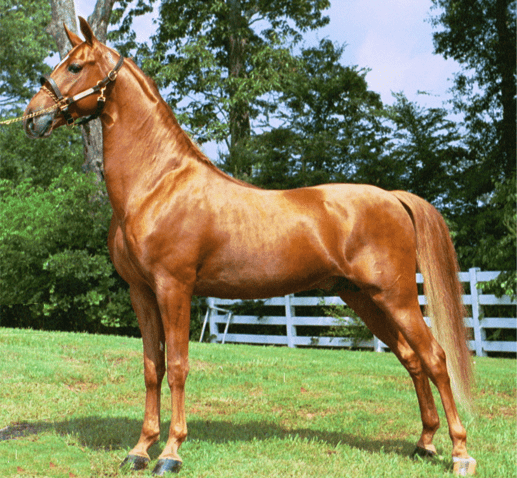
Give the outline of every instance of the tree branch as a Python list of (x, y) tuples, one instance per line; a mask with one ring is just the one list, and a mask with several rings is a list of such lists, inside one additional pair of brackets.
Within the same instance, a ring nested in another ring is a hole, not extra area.
[(88, 21), (97, 37), (102, 43), (106, 43), (107, 39), (107, 32), (110, 19), (114, 4), (116, 0), (97, 0), (94, 11), (88, 18)]
[(71, 45), (67, 37), (62, 24), (66, 24), (67, 28), (74, 33), (78, 33), (77, 20), (74, 2), (69, 0), (51, 0), (52, 16), (51, 22), (47, 28), (46, 31), (54, 38), (58, 48), (61, 59), (65, 57), (68, 52), (71, 48)]

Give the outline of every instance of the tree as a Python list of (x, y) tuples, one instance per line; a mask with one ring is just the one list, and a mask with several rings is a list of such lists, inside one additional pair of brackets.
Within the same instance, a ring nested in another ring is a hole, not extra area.
[(9, 107), (20, 107), (34, 95), (33, 87), (43, 72), (48, 72), (49, 68), (45, 63), (45, 58), (55, 52), (52, 42), (45, 32), (45, 28), (50, 20), (50, 9), (43, 2), (36, 0), (0, 0), (0, 104), (2, 108)]
[[(237, 153), (242, 142), (249, 138), (254, 122), (262, 115), (267, 115), (271, 104), (267, 96), (278, 90), (283, 78), (292, 72), (293, 60), (289, 46), (300, 41), (304, 31), (322, 26), (328, 22), (328, 18), (321, 15), (321, 11), (329, 6), (328, 0), (275, 0), (268, 2), (253, 0), (216, 0), (209, 2), (201, 0), (165, 0), (161, 2), (157, 33), (152, 38), (152, 49), (140, 44), (136, 52), (143, 69), (157, 81), (162, 90), (170, 87), (167, 99), (177, 111), (179, 119), (190, 129), (201, 143), (211, 140), (224, 141), (229, 151), (225, 168), (237, 175), (250, 172), (249, 167), (244, 166)], [(146, 11), (142, 0), (135, 11), (130, 11), (121, 26), (124, 42), (132, 39), (129, 26), (134, 15)], [(189, 101), (187, 107), (180, 103), (187, 97)]]
[(386, 150), (381, 157), (381, 163), (386, 163), (383, 168), (386, 173), (387, 189), (402, 189), (418, 195), (432, 203), (448, 216), (457, 210), (457, 197), (455, 193), (458, 187), (458, 178), (462, 175), (468, 154), (461, 142), (461, 137), (457, 125), (448, 118), (449, 112), (443, 108), (434, 108), (426, 109), (411, 101), (401, 92), (393, 95), (396, 100), (395, 104), (386, 108), (391, 129)]
[[(453, 103), (457, 111), (463, 113), (465, 130), (464, 143), (469, 152), (469, 166), (463, 173), (461, 193), (472, 214), (469, 222), (463, 222), (459, 228), (459, 254), (470, 264), (485, 268), (515, 270), (516, 259), (515, 246), (508, 248), (508, 239), (514, 236), (504, 224), (509, 222), (507, 210), (509, 206), (514, 208), (516, 141), (516, 49), (516, 12), (517, 2), (510, 0), (432, 0), (438, 12), (432, 20), (435, 27), (443, 29), (434, 34), (435, 50), (447, 58), (453, 58), (463, 66), (463, 71), (456, 75), (453, 90), (455, 94)], [(501, 254), (492, 254), (498, 248)]]
[[(447, 58), (453, 58), (464, 66), (464, 71), (456, 75), (454, 88), (457, 94), (454, 104), (458, 110), (466, 114), (466, 120), (472, 140), (477, 140), (476, 146), (489, 143), (491, 150), (483, 152), (487, 157), (486, 167), (491, 173), (489, 177), (500, 180), (515, 170), (516, 144), (516, 84), (515, 80), (516, 64), (516, 11), (517, 3), (513, 0), (433, 0), (433, 4), (442, 11), (431, 20), (435, 26), (444, 28), (434, 34), (435, 51)], [(489, 190), (494, 187), (486, 182), (482, 185)]]
[(364, 165), (377, 157), (382, 148), (382, 128), (380, 120), (383, 106), (379, 95), (369, 90), (365, 78), (367, 71), (353, 67), (343, 66), (340, 62), (344, 50), (344, 46), (337, 46), (328, 40), (322, 40), (318, 46), (303, 49), (296, 59), (295, 68), (284, 80), (277, 102), (280, 106), (275, 113), (276, 120), (281, 122), (280, 126), (253, 137), (249, 143), (247, 154), (254, 159), (255, 171), (252, 178), (254, 183), (273, 188), (287, 188), (313, 185), (329, 182), (357, 182), (359, 178), (367, 182), (375, 182), (375, 177), (364, 178)]

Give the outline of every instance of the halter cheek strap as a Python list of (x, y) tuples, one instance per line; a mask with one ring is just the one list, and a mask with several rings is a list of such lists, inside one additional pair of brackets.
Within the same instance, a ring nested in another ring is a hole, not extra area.
[[(85, 124), (94, 119), (98, 118), (102, 112), (105, 104), (106, 99), (104, 95), (104, 92), (108, 84), (116, 80), (118, 73), (124, 62), (124, 57), (121, 55), (116, 65), (108, 74), (104, 79), (99, 81), (95, 86), (84, 91), (72, 97), (63, 97), (57, 84), (49, 75), (45, 75), (40, 78), (40, 82), (43, 88), (56, 103), (66, 120), (67, 124), (71, 126), (75, 124), (81, 125)], [(72, 103), (76, 102), (85, 97), (100, 92), (100, 95), (97, 99), (97, 109), (93, 114), (82, 118), (78, 121), (75, 121), (69, 111), (69, 107)], [(50, 88), (47, 88), (47, 83)]]

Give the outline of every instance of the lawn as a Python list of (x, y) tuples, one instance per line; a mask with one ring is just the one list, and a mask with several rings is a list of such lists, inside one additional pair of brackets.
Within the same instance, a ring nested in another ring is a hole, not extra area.
[[(434, 441), (441, 458), (426, 461), (410, 459), (421, 428), (416, 398), (408, 375), (392, 354), (337, 350), (299, 349), (191, 343), (190, 356), (191, 370), (187, 384), (187, 414), (189, 437), (180, 450), (184, 465), (179, 477), (336, 477), (389, 478), (442, 477), (451, 470), (451, 446), (443, 413), (440, 407), (442, 425)], [(141, 341), (132, 338), (0, 329), (0, 457), (0, 477), (120, 477), (118, 465), (138, 439), (143, 415), (144, 391)], [(507, 359), (475, 358), (476, 386), (476, 416), (464, 419), (469, 435), (469, 453), (478, 460), (478, 477), (517, 478), (516, 428), (516, 361)], [(166, 440), (170, 410), (168, 387), (164, 387), (161, 441), (151, 449), (151, 459), (156, 459)], [(129, 477), (149, 477), (150, 471), (123, 475)]]

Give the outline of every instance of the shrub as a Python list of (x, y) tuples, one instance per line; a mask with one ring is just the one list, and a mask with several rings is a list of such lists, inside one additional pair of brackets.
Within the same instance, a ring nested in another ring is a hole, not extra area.
[(111, 211), (106, 195), (90, 176), (64, 168), (61, 174), (46, 188), (33, 184), (32, 180), (26, 179), (17, 185), (9, 180), (0, 180), (0, 254), (2, 261), (0, 272), (0, 304), (2, 308), (1, 325), (17, 326), (56, 330), (100, 332), (105, 327), (136, 326), (136, 319), (132, 311), (125, 283), (120, 279), (111, 263), (106, 242)]

